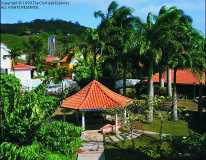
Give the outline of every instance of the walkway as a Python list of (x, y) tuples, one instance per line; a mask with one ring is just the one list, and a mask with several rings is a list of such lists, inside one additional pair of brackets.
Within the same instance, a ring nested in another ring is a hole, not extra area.
[[(134, 139), (144, 134), (145, 135), (152, 136), (156, 136), (160, 135), (160, 133), (151, 131), (139, 130), (134, 129), (132, 134), (130, 133), (120, 133), (117, 135), (113, 134), (115, 135), (109, 135), (105, 137), (105, 142), (111, 143), (113, 142), (117, 142), (121, 141)], [(167, 134), (163, 133), (162, 135), (163, 137), (168, 136), (171, 134)]]
[(100, 131), (98, 130), (88, 130), (83, 132), (81, 137), (85, 142), (81, 148), (80, 147), (80, 152), (78, 154), (78, 159), (76, 160), (105, 160), (104, 152), (103, 135), (97, 131)]
[(141, 134), (135, 131), (134, 130), (132, 134), (130, 133), (121, 133), (121, 131), (118, 135), (112, 134), (114, 135), (109, 135), (105, 137), (105, 142), (112, 143), (113, 142), (117, 142), (127, 140), (133, 139), (138, 137), (142, 135)]

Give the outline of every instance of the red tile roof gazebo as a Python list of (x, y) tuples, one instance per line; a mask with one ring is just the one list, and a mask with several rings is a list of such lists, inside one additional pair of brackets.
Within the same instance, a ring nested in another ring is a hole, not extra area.
[(61, 107), (66, 108), (68, 108), (82, 111), (82, 125), (83, 129), (85, 128), (84, 111), (98, 110), (102, 110), (120, 108), (124, 109), (123, 108), (132, 103), (132, 99), (126, 97), (118, 94), (114, 92), (99, 82), (95, 80), (93, 80), (87, 85), (85, 87), (75, 94), (63, 100)]
[(131, 103), (132, 100), (131, 99), (118, 94), (114, 92), (108, 88), (103, 85), (99, 82), (95, 80), (94, 80), (91, 82), (82, 89), (77, 93), (65, 99), (62, 104), (61, 107), (66, 108), (68, 108), (80, 110), (98, 110), (98, 109), (102, 110), (106, 109), (123, 108), (130, 103)]

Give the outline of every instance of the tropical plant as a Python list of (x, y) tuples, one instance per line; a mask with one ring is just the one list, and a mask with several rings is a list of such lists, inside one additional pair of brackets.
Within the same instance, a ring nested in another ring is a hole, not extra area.
[(45, 57), (46, 51), (44, 54), (43, 51), (44, 51), (43, 47), (43, 43), (42, 39), (38, 36), (31, 36), (33, 37), (29, 37), (28, 40), (24, 41), (24, 48), (25, 46), (24, 51), (27, 55), (28, 53), (28, 55), (27, 59), (29, 64), (34, 65), (36, 66), (37, 64), (42, 63)]
[(174, 7), (166, 8), (168, 7), (163, 6), (160, 10), (159, 16), (157, 18), (157, 24), (158, 25), (154, 26), (154, 30), (152, 33), (152, 37), (156, 37), (157, 40), (154, 42), (154, 46), (159, 47), (162, 49), (163, 53), (163, 57), (167, 68), (172, 68), (174, 71), (174, 80), (172, 98), (173, 96), (173, 119), (176, 120), (178, 119), (177, 112), (177, 103), (176, 82), (176, 75), (177, 69), (188, 68), (192, 67), (191, 66), (192, 60), (190, 54), (191, 50), (191, 46), (190, 46), (192, 42), (191, 40), (192, 22), (191, 18), (189, 16), (185, 15), (183, 11)]
[(190, 53), (192, 60), (193, 60), (191, 69), (192, 71), (196, 76), (199, 80), (199, 96), (198, 107), (198, 111), (201, 112), (203, 111), (203, 101), (202, 94), (203, 90), (202, 90), (205, 78), (206, 78), (204, 72), (206, 69), (206, 60), (205, 62), (206, 56), (206, 43), (205, 39), (202, 35), (202, 34), (197, 31), (194, 28), (193, 30), (190, 37), (192, 42), (191, 44), (192, 52)]
[(20, 56), (22, 54), (22, 50), (18, 48), (14, 48), (12, 49), (11, 49), (10, 53), (10, 57), (12, 62), (11, 66), (14, 73), (15, 75), (14, 66), (16, 65), (18, 56)]
[(81, 133), (81, 128), (65, 122), (57, 121), (53, 121), (51, 122), (47, 122), (43, 123), (37, 132), (36, 137), (37, 141), (41, 142), (41, 144), (48, 149), (48, 150), (65, 154), (69, 157), (72, 158), (70, 157), (74, 156), (78, 148), (80, 147), (81, 141), (80, 137)]
[(133, 11), (133, 9), (126, 7), (119, 7), (117, 3), (114, 0), (109, 6), (107, 10), (107, 13), (105, 14), (101, 11), (99, 11), (95, 12), (95, 17), (99, 17), (101, 18), (101, 22), (99, 26), (98, 25), (98, 30), (102, 40), (103, 41), (105, 42), (105, 47), (103, 53), (106, 58), (104, 59), (111, 61), (112, 61), (112, 67), (121, 72), (121, 76), (123, 80), (123, 95), (126, 95), (126, 80), (127, 76), (128, 66), (130, 66), (130, 60), (132, 60), (132, 54), (134, 54), (134, 47), (135, 43), (132, 43), (136, 40), (134, 34), (135, 28), (135, 24), (139, 23), (140, 20), (132, 15)]

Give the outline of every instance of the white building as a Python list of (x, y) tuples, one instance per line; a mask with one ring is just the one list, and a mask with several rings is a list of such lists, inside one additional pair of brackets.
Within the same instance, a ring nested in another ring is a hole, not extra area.
[(41, 80), (39, 79), (32, 79), (33, 77), (33, 69), (34, 71), (35, 67), (26, 64), (20, 63), (15, 64), (12, 69), (12, 62), (10, 54), (10, 50), (8, 49), (6, 45), (1, 43), (1, 57), (0, 61), (1, 67), (0, 66), (1, 72), (10, 74), (14, 74), (20, 81), (23, 88), (23, 89), (28, 90), (32, 90), (30, 89), (37, 87), (40, 83), (41, 85)]
[(11, 66), (12, 62), (10, 56), (10, 51), (5, 44), (1, 43), (0, 48), (1, 49), (0, 52), (1, 55), (0, 60), (0, 66), (1, 72), (3, 72), (10, 73), (11, 71)]

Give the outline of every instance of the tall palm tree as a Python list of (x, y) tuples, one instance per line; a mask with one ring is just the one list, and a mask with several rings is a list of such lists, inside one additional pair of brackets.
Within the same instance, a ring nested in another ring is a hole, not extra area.
[[(103, 53), (109, 53), (110, 56), (114, 57), (115, 60), (116, 58), (116, 64), (117, 66), (121, 66), (122, 70), (123, 88), (123, 95), (126, 95), (126, 82), (127, 74), (129, 63), (130, 56), (133, 45), (131, 42), (133, 42), (134, 38), (134, 24), (138, 23), (139, 19), (135, 17), (132, 15), (133, 11), (131, 8), (125, 7), (119, 7), (117, 3), (113, 1), (109, 6), (107, 10), (107, 13), (105, 14), (101, 11), (95, 12), (95, 17), (99, 17), (101, 18), (101, 22), (99, 26), (98, 27), (99, 32), (103, 41), (105, 41), (108, 50)], [(107, 51), (110, 50), (110, 53)], [(117, 69), (120, 67), (116, 67)]]
[(177, 105), (176, 84), (176, 73), (177, 69), (190, 67), (191, 63), (191, 59), (189, 55), (191, 42), (190, 39), (190, 34), (192, 27), (192, 21), (190, 17), (184, 14), (185, 13), (181, 10), (176, 8), (177, 7), (172, 7), (168, 8), (164, 7), (161, 11), (160, 9), (160, 14), (158, 17), (158, 24), (159, 22), (158, 28), (156, 27), (154, 34), (157, 38), (157, 42), (156, 45), (161, 47), (163, 51), (163, 53), (166, 58), (167, 64), (167, 68), (173, 68), (174, 72), (173, 95), (172, 93), (173, 109), (173, 119), (176, 120), (178, 119), (177, 112)]
[(36, 65), (38, 63), (42, 53), (41, 53), (43, 49), (43, 43), (42, 39), (38, 36), (34, 36), (30, 37), (26, 42), (25, 40), (24, 45), (25, 47), (24, 52), (28, 54), (28, 63), (30, 63), (32, 65)]
[(154, 73), (154, 69), (156, 65), (160, 62), (162, 56), (162, 52), (160, 47), (158, 47), (154, 46), (154, 42), (156, 38), (157, 37), (153, 37), (152, 33), (153, 33), (155, 28), (157, 24), (157, 17), (151, 13), (150, 12), (147, 16), (147, 20), (145, 24), (143, 26), (143, 34), (145, 38), (146, 45), (144, 49), (144, 54), (143, 54), (145, 61), (146, 65), (148, 68), (147, 78), (148, 82), (148, 110), (149, 108), (148, 117), (148, 122), (153, 122), (153, 103), (154, 91), (154, 87), (152, 77)]
[(205, 75), (204, 71), (206, 70), (206, 60), (205, 62), (206, 56), (206, 43), (205, 39), (202, 34), (197, 31), (194, 28), (191, 34), (191, 40), (193, 43), (191, 45), (192, 50), (191, 54), (193, 61), (192, 66), (192, 70), (193, 72), (199, 80), (199, 92), (198, 107), (198, 111), (201, 113), (203, 111), (203, 107), (202, 88), (204, 82), (206, 78)]
[(100, 40), (99, 34), (97, 30), (95, 29), (88, 29), (86, 33), (85, 39), (84, 43), (82, 43), (81, 42), (80, 47), (83, 53), (84, 58), (86, 59), (86, 55), (87, 57), (89, 53), (93, 58), (93, 64), (91, 70), (92, 68), (92, 78), (97, 80), (98, 79), (97, 68), (97, 59), (98, 55), (100, 56), (102, 55), (102, 51), (104, 47), (104, 42)]

